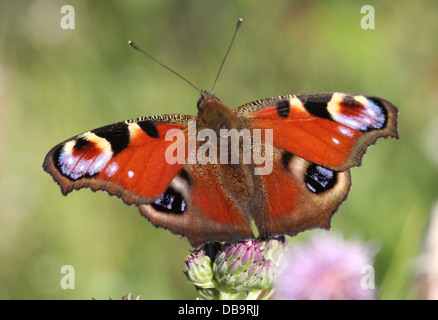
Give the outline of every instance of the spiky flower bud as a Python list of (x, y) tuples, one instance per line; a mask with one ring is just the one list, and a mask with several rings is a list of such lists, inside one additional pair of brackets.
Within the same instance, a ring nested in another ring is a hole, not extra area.
[(186, 276), (192, 284), (199, 288), (205, 289), (214, 288), (215, 286), (213, 282), (213, 274), (211, 264), (211, 260), (209, 256), (202, 250), (196, 250), (190, 254), (187, 258), (185, 264), (185, 270), (184, 272)]
[(249, 240), (233, 244), (226, 244), (222, 250), (217, 255), (213, 264), (213, 273), (215, 278), (218, 283), (225, 291), (236, 292), (248, 291), (255, 285), (257, 276), (262, 269), (265, 262), (258, 241), (253, 240)]
[(287, 262), (287, 255), (290, 249), (288, 242), (284, 236), (279, 236), (275, 238), (272, 238), (265, 242), (260, 242), (260, 246), (263, 253), (263, 257), (267, 260), (271, 260), (279, 273), (283, 270)]
[(278, 273), (278, 271), (273, 262), (269, 260), (265, 260), (264, 263), (254, 277), (253, 282), (253, 286), (251, 286), (255, 289), (264, 290), (268, 289), (272, 287), (277, 277)]
[(195, 251), (187, 258), (185, 273), (187, 277), (196, 287), (200, 296), (205, 299), (268, 299), (272, 293), (271, 287), (277, 278), (279, 273), (280, 266), (283, 261), (282, 256), (288, 249), (288, 243), (284, 237), (277, 237), (266, 242), (258, 240), (247, 240), (232, 244), (210, 243)]

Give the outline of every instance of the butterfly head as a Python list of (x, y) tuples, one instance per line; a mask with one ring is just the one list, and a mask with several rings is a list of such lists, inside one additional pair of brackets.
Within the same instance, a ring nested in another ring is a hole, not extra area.
[(203, 90), (202, 89), (200, 98), (197, 102), (197, 107), (199, 112), (203, 109), (205, 105), (209, 103), (214, 103), (212, 102), (216, 101), (220, 103), (220, 99), (215, 96), (214, 95), (213, 93)]
[(219, 98), (210, 92), (205, 91), (201, 91), (201, 98), (197, 101), (198, 115), (198, 122), (205, 128), (209, 128), (219, 132), (219, 130), (225, 128), (230, 129), (239, 127), (237, 118), (231, 111), (230, 109), (223, 105)]

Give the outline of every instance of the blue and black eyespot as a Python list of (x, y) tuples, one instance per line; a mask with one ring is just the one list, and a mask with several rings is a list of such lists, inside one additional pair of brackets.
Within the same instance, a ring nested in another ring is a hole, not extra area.
[(338, 178), (338, 174), (337, 172), (315, 164), (311, 164), (307, 169), (305, 176), (305, 183), (308, 189), (315, 194), (319, 194), (331, 189), (336, 185)]
[(182, 214), (186, 210), (187, 204), (182, 194), (178, 192), (171, 187), (168, 187), (166, 191), (157, 199), (151, 204), (154, 209), (161, 212), (167, 213)]

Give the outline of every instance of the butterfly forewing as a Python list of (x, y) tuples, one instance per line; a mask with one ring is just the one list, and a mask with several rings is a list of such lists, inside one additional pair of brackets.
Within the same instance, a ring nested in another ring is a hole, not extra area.
[(185, 133), (187, 129), (187, 121), (193, 118), (189, 116), (174, 115), (170, 116), (150, 117), (140, 118), (114, 124), (83, 133), (55, 146), (47, 155), (43, 165), (44, 169), (49, 172), (60, 186), (64, 195), (75, 189), (89, 187), (94, 190), (103, 190), (120, 197), (128, 204), (148, 203), (161, 195), (176, 175), (181, 169), (183, 164), (170, 164), (163, 166), (166, 148), (174, 141), (166, 141), (165, 136), (170, 129), (178, 129)]
[(362, 157), (368, 147), (380, 137), (398, 137), (397, 130), (397, 109), (391, 104), (385, 100), (370, 96), (339, 93), (321, 93), (315, 94), (289, 95), (259, 100), (244, 105), (234, 110), (246, 125), (252, 128), (269, 129), (274, 129), (274, 145), (314, 163), (338, 171), (343, 171), (353, 166), (359, 165)]

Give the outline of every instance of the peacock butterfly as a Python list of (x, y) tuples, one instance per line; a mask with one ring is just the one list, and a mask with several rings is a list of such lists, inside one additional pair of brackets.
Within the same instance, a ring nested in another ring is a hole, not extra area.
[(295, 94), (255, 100), (230, 111), (212, 92), (203, 91), (197, 104), (198, 116), (180, 115), (160, 115), (143, 117), (113, 124), (82, 133), (53, 147), (45, 158), (43, 167), (60, 186), (64, 196), (75, 189), (90, 187), (93, 191), (102, 190), (119, 197), (128, 205), (135, 204), (139, 209), (140, 213), (156, 226), (188, 238), (192, 246), (197, 247), (207, 242), (220, 241), (232, 242), (257, 236), (264, 239), (281, 234), (293, 235), (311, 228), (329, 228), (332, 216), (347, 196), (351, 184), (349, 168), (359, 165), (366, 149), (381, 137), (397, 137), (397, 108), (387, 101), (373, 96), (342, 93)]

